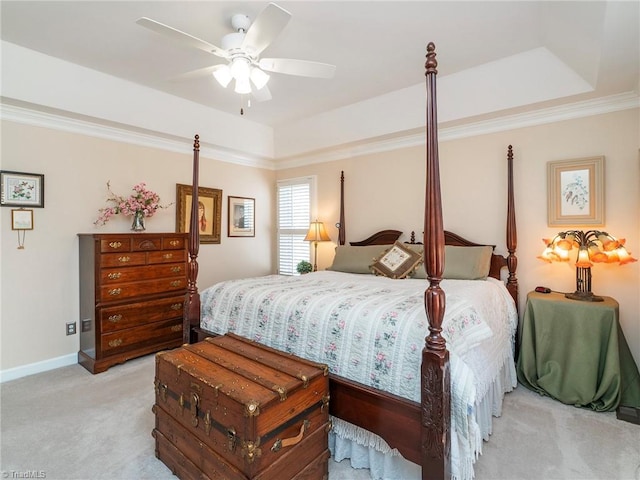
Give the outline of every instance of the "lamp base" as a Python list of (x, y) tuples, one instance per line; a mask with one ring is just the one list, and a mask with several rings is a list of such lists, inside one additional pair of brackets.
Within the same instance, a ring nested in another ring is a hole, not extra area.
[(604, 301), (604, 298), (599, 296), (594, 295), (592, 292), (584, 292), (576, 291), (572, 293), (565, 293), (565, 297), (569, 299), (582, 301), (599, 302)]

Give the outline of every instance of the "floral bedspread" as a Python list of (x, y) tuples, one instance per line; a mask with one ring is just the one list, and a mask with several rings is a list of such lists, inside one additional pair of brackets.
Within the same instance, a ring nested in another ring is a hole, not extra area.
[[(277, 275), (221, 282), (201, 293), (201, 327), (215, 333), (233, 332), (280, 350), (328, 365), (331, 372), (361, 383), (419, 402), (421, 352), (429, 329), (423, 301), (427, 281), (412, 279), (397, 280), (374, 276), (322, 271), (294, 277)], [(506, 361), (516, 377), (512, 359), (512, 342), (517, 323), (515, 304), (502, 282), (489, 278), (485, 281), (443, 280), (441, 285), (447, 295), (443, 331), (450, 353), (452, 444), (452, 476), (458, 479), (473, 479), (473, 463), (482, 450), (482, 439), (475, 409), (498, 378)], [(380, 437), (344, 422), (336, 422), (333, 431), (342, 438), (369, 446), (385, 454), (398, 455)], [(364, 431), (369, 440), (361, 440)]]
[[(215, 285), (202, 292), (202, 326), (213, 333), (233, 332), (283, 351), (329, 365), (330, 372), (419, 402), (421, 351), (429, 328), (422, 298), (428, 283), (424, 280), (396, 280), (370, 275), (359, 275), (328, 271), (322, 271), (300, 276), (272, 276), (226, 281)], [(446, 280), (441, 284), (447, 295), (443, 332), (454, 362), (470, 354), (474, 347), (493, 335), (500, 322), (483, 318), (489, 310), (495, 310), (495, 302), (507, 302), (508, 293), (499, 282)], [(507, 338), (512, 330), (513, 317), (503, 321)], [(475, 306), (468, 298), (489, 302), (490, 307)], [(485, 364), (481, 369), (471, 368), (481, 374), (485, 369)], [(468, 290), (475, 292), (467, 297)]]

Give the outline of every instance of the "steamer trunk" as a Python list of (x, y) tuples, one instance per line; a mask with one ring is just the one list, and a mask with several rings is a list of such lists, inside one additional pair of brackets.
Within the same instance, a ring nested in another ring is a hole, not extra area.
[(327, 434), (330, 427), (328, 412), (328, 367), (263, 346), (231, 333), (156, 355), (156, 403), (154, 407), (156, 425), (153, 434), (156, 440), (156, 454), (179, 478), (268, 480), (295, 478), (322, 479), (328, 476), (328, 448)]

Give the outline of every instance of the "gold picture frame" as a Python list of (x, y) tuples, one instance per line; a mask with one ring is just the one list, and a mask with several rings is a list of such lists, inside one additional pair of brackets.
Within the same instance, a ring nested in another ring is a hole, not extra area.
[(599, 226), (604, 225), (604, 155), (578, 159), (547, 162), (548, 227), (583, 226)]
[(33, 215), (33, 209), (11, 209), (11, 218), (12, 230), (33, 230), (34, 226)]
[(228, 237), (255, 237), (255, 198), (228, 196)]
[[(199, 216), (200, 234), (200, 244), (221, 244), (222, 189), (218, 189), (203, 187), (198, 187), (198, 200), (201, 208)], [(189, 230), (192, 200), (192, 185), (176, 184), (176, 232), (181, 233), (189, 233)]]

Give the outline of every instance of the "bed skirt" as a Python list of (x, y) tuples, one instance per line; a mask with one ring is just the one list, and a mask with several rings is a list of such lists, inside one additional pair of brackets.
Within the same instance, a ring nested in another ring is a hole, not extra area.
[[(332, 430), (329, 436), (329, 448), (336, 463), (348, 458), (352, 467), (358, 469), (365, 468), (370, 469), (371, 479), (400, 480), (421, 479), (421, 470), (419, 465), (404, 459), (396, 449), (392, 449), (382, 438), (361, 428), (334, 417)], [(513, 390), (517, 385), (517, 380), (513, 355), (508, 355), (505, 359), (499, 373), (484, 396), (476, 402), (474, 416), (471, 420), (477, 425), (478, 437), (474, 455), (466, 461), (460, 462), (460, 441), (452, 428), (451, 448), (452, 478), (456, 480), (470, 480), (474, 478), (474, 462), (482, 452), (482, 440), (487, 441), (492, 432), (492, 418), (501, 416), (504, 394)]]

